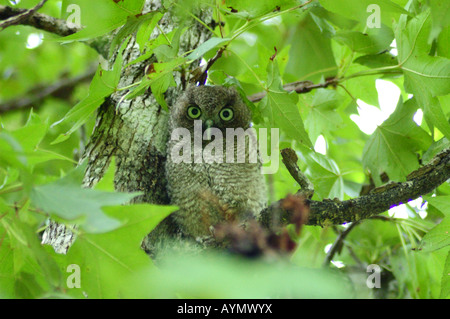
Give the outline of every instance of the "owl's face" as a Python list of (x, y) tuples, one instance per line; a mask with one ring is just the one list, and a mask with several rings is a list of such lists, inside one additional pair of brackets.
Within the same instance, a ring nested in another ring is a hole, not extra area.
[(208, 127), (214, 127), (220, 129), (225, 134), (225, 128), (241, 128), (246, 129), (250, 126), (251, 120), (251, 112), (243, 102), (237, 91), (233, 88), (229, 88), (221, 86), (195, 86), (187, 89), (185, 93), (181, 96), (171, 111), (172, 128), (183, 127), (193, 132), (195, 120), (202, 120), (203, 131)]

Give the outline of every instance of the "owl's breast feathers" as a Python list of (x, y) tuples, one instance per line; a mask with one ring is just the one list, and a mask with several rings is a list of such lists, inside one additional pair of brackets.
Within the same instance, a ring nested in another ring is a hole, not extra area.
[(261, 163), (174, 163), (169, 158), (167, 166), (168, 190), (172, 205), (177, 205), (180, 209), (174, 216), (178, 223), (184, 228), (186, 232), (196, 237), (210, 234), (210, 227), (225, 221), (245, 219), (250, 216), (257, 217), (266, 206), (266, 196), (265, 179), (261, 172)]

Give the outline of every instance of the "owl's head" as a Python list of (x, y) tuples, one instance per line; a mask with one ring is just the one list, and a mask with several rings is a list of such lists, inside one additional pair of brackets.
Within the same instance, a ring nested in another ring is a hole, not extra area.
[(214, 127), (220, 129), (225, 133), (225, 128), (241, 128), (246, 129), (250, 126), (251, 120), (251, 112), (242, 100), (235, 88), (219, 86), (193, 86), (187, 89), (174, 106), (171, 111), (171, 122), (173, 128), (180, 127), (193, 131), (195, 120), (202, 120), (203, 129), (209, 127)]

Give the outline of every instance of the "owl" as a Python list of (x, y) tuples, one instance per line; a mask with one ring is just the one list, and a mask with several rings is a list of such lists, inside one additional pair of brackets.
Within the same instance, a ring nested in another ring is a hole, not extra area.
[[(214, 236), (214, 227), (222, 223), (235, 222), (245, 225), (246, 220), (256, 217), (266, 207), (267, 201), (265, 179), (261, 171), (261, 163), (257, 152), (254, 160), (252, 160), (252, 150), (249, 144), (256, 145), (254, 138), (249, 134), (239, 135), (244, 137), (245, 143), (240, 143), (237, 136), (229, 135), (233, 132), (248, 132), (251, 125), (251, 112), (242, 100), (235, 88), (202, 85), (189, 87), (171, 108), (169, 121), (171, 136), (168, 142), (168, 153), (166, 165), (167, 188), (171, 204), (178, 206), (179, 210), (171, 215), (170, 227), (176, 228), (181, 237), (200, 243), (208, 243)], [(182, 134), (185, 142), (180, 144)]]

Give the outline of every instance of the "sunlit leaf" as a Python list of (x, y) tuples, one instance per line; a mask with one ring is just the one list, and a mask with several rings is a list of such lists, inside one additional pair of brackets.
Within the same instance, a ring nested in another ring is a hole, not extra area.
[(262, 116), (266, 117), (272, 127), (277, 127), (284, 131), (290, 138), (308, 146), (312, 146), (311, 142), (304, 128), (303, 122), (297, 106), (298, 96), (295, 94), (289, 94), (281, 89), (281, 80), (279, 76), (278, 66), (276, 62), (270, 61), (267, 67), (268, 75), (269, 90), (261, 102), (260, 105)]
[(433, 57), (428, 55), (431, 46), (428, 42), (428, 37), (431, 26), (430, 12), (424, 12), (415, 18), (406, 23), (406, 18), (402, 17), (395, 29), (399, 55), (398, 59), (405, 76), (405, 89), (409, 92), (413, 93), (424, 110), (425, 116), (434, 125), (448, 138), (450, 138), (450, 125), (446, 119), (439, 102), (435, 96), (450, 94), (450, 60), (442, 57)]
[(417, 106), (413, 100), (409, 100), (405, 103), (399, 102), (395, 111), (383, 124), (379, 125), (366, 144), (363, 153), (363, 162), (365, 167), (369, 168), (371, 172), (376, 184), (380, 183), (378, 177), (384, 171), (388, 174), (391, 179), (397, 181), (405, 181), (408, 174), (420, 166), (415, 151), (427, 149), (431, 143), (431, 137), (416, 124), (412, 118)]

